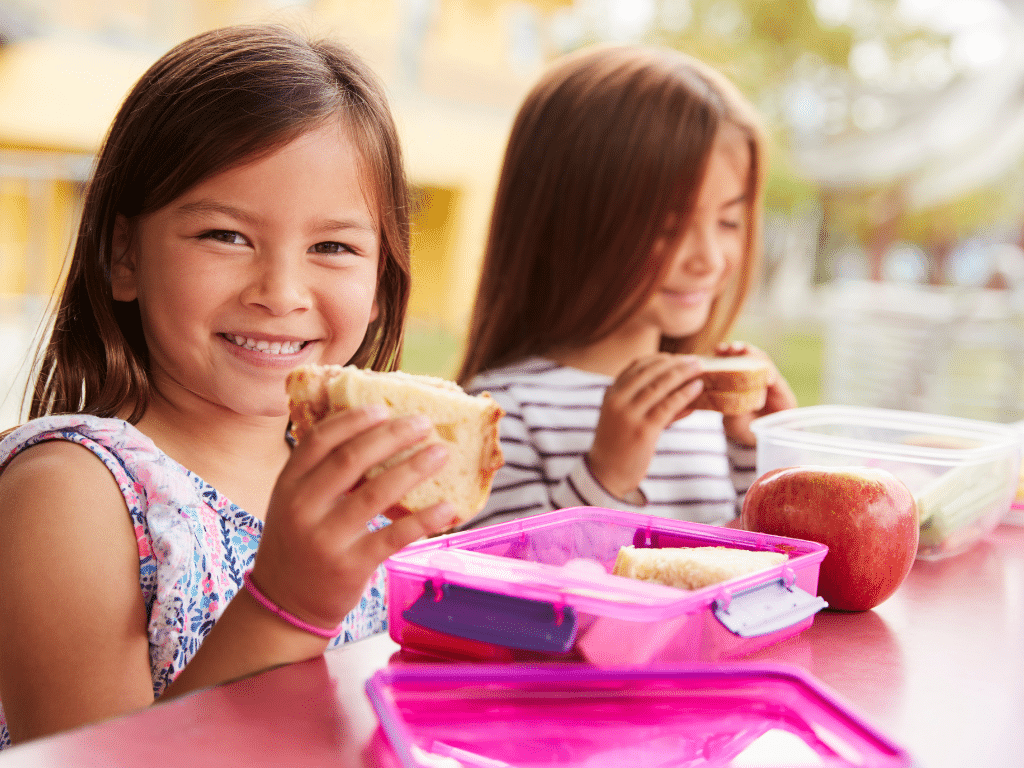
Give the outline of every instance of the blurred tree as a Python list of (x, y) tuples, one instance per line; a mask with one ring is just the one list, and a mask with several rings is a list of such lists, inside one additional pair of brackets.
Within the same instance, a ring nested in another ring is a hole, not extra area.
[[(1019, 214), (1020, 184), (1004, 182), (1021, 172), (1016, 158), (1006, 164), (1002, 184), (983, 183), (928, 202), (919, 202), (907, 191), (930, 157), (892, 148), (896, 142), (925, 144), (930, 135), (900, 136), (898, 132), (958, 89), (967, 91), (984, 68), (980, 62), (998, 55), (998, 36), (985, 48), (980, 22), (998, 26), (1002, 10), (1007, 28), (1014, 20), (996, 0), (964, 0), (941, 3), (901, 0), (657, 0), (652, 33), (654, 40), (684, 50), (718, 67), (752, 98), (765, 117), (773, 143), (773, 155), (766, 202), (771, 211), (795, 213), (815, 207), (827, 219), (822, 225), (841, 234), (819, 237), (821, 244), (854, 240), (869, 254), (901, 239), (933, 246), (938, 259), (952, 241)], [(844, 145), (862, 149), (863, 165), (855, 158), (846, 164), (857, 172), (812, 178), (805, 159), (812, 154), (834, 160)], [(905, 163), (887, 162), (882, 148)], [(867, 271), (879, 274), (877, 262)], [(944, 115), (954, 121), (963, 116)]]

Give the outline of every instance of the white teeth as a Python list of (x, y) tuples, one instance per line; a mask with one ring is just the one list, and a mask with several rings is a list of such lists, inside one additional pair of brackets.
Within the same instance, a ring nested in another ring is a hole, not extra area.
[(279, 354), (293, 354), (298, 352), (303, 346), (303, 342), (294, 341), (290, 342), (269, 342), (265, 340), (258, 340), (231, 334), (224, 334), (226, 338), (238, 346), (248, 349), (276, 355)]

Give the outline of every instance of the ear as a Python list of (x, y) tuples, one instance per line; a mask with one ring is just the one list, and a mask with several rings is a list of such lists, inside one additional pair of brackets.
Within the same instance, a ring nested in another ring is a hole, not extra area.
[(373, 300), (369, 317), (369, 323), (373, 323), (378, 319), (379, 315), (379, 304), (375, 293)]
[(114, 228), (110, 269), (112, 294), (114, 300), (125, 302), (134, 301), (137, 297), (137, 283), (136, 279), (137, 263), (137, 257), (133, 245), (132, 228), (127, 218), (117, 213)]

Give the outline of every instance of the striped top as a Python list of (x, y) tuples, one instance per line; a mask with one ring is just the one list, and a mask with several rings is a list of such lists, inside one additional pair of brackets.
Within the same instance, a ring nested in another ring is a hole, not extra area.
[(639, 487), (643, 498), (635, 504), (610, 496), (591, 474), (584, 458), (592, 443), (605, 390), (613, 381), (612, 377), (563, 366), (545, 358), (533, 357), (506, 367), (483, 372), (465, 386), (470, 393), (489, 392), (507, 413), (500, 423), (500, 438), (506, 464), (496, 475), (486, 508), (462, 527), (471, 528), (567, 507), (593, 506), (632, 511), (709, 524), (723, 524), (736, 517), (742, 497), (755, 477), (755, 449), (727, 441), (719, 412), (697, 411), (667, 427), (660, 438), (646, 478)]

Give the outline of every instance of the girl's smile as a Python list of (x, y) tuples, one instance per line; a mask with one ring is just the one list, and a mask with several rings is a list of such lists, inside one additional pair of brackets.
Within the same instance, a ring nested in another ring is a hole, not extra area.
[(232, 333), (217, 334), (230, 344), (229, 350), (241, 359), (256, 365), (295, 367), (304, 359), (303, 350), (310, 344), (310, 340), (261, 336), (257, 334), (247, 335)]
[(668, 288), (662, 288), (661, 293), (666, 301), (677, 304), (682, 307), (692, 307), (705, 305), (710, 303), (714, 296), (714, 290), (710, 289), (697, 291), (675, 290)]

